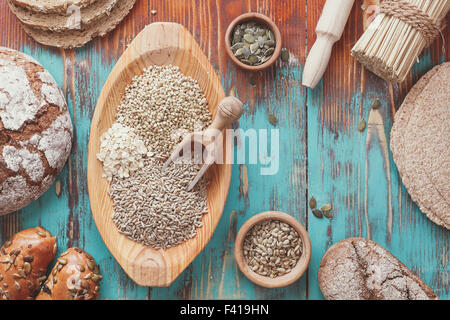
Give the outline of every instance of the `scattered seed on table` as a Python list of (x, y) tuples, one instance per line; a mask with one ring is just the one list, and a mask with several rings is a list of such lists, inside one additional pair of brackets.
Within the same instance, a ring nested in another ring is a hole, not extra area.
[(331, 219), (333, 218), (333, 215), (331, 210), (327, 210), (329, 211), (323, 211), (323, 214), (326, 218)]
[(381, 103), (379, 99), (376, 99), (372, 104), (371, 108), (375, 110), (381, 107)]
[(323, 212), (332, 210), (331, 209), (331, 205), (329, 204), (324, 204), (321, 208), (322, 213)]
[(278, 121), (275, 115), (271, 114), (269, 114), (268, 117), (269, 122), (274, 126), (276, 126), (278, 122)]
[(361, 133), (362, 132), (365, 130), (366, 126), (366, 121), (363, 119), (361, 119), (358, 125), (358, 129)]
[(257, 82), (257, 80), (255, 76), (254, 75), (250, 75), (249, 78), (249, 82), (252, 86), (256, 86)]
[(309, 202), (309, 205), (311, 209), (315, 209), (317, 205), (317, 202), (314, 196), (312, 196)]
[(318, 218), (323, 218), (323, 214), (321, 210), (317, 209), (312, 209), (312, 212), (314, 215), (315, 216)]
[(288, 62), (290, 58), (290, 55), (289, 51), (285, 48), (284, 47), (281, 51), (281, 60), (284, 62)]

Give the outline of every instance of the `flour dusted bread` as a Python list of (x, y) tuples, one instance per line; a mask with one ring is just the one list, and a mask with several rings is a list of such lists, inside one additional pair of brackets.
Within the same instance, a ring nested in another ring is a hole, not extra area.
[(393, 153), (393, 157), (399, 171), (402, 181), (412, 198), (429, 219), (438, 224), (450, 229), (450, 111), (449, 103), (450, 95), (450, 63), (446, 62), (434, 68), (421, 78), (408, 94), (396, 115), (394, 125), (391, 132), (391, 149)]
[(98, 0), (88, 6), (81, 8), (79, 11), (75, 10), (67, 10), (70, 12), (58, 13), (50, 13), (36, 12), (17, 5), (13, 3), (13, 0), (7, 0), (9, 7), (16, 17), (25, 25), (31, 28), (57, 32), (61, 31), (74, 30), (81, 27), (85, 28), (90, 24), (105, 16), (108, 16), (119, 0)]
[(14, 50), (0, 47), (0, 216), (22, 208), (37, 198), (51, 186), (56, 176), (62, 169), (70, 153), (72, 138), (72, 124), (66, 103), (63, 94), (50, 74), (37, 62), (33, 58)]
[(49, 30), (42, 30), (30, 27), (26, 25), (22, 24), (26, 33), (40, 43), (46, 45), (65, 48), (70, 48), (82, 46), (94, 38), (103, 36), (116, 27), (121, 22), (134, 6), (136, 0), (119, 0), (108, 15), (106, 15), (86, 26), (81, 26), (81, 29), (77, 29), (58, 32), (54, 32)]
[(440, 298), (417, 276), (388, 251), (373, 241), (361, 238), (348, 238), (337, 243), (330, 247), (321, 260), (318, 275), (319, 286), (325, 298), (329, 300), (436, 300)]
[(0, 250), (0, 300), (33, 300), (40, 289), (41, 285), (46, 278), (47, 267), (54, 258), (57, 249), (56, 240), (48, 231), (41, 227), (38, 227), (24, 230), (16, 234), (7, 241), (4, 244)]
[(36, 300), (95, 300), (98, 296), (100, 288), (100, 282), (102, 278), (99, 271), (99, 267), (91, 256), (76, 246), (65, 251), (58, 259), (48, 278), (45, 282)]
[(51, 13), (52, 12), (66, 12), (67, 8), (72, 5), (77, 6), (81, 8), (96, 2), (98, 0), (11, 0), (14, 4), (28, 9), (37, 12)]

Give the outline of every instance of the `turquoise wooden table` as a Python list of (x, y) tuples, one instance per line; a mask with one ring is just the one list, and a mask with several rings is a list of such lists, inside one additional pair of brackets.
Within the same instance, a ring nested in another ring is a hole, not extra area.
[[(139, 0), (129, 16), (106, 38), (96, 40), (79, 49), (62, 50), (41, 46), (26, 36), (4, 0), (0, 0), (0, 44), (30, 54), (47, 68), (64, 91), (73, 119), (75, 134), (71, 157), (56, 183), (39, 199), (23, 210), (0, 218), (1, 236), (3, 241), (16, 231), (40, 224), (58, 237), (58, 254), (71, 246), (79, 246), (97, 258), (103, 275), (101, 299), (323, 299), (317, 283), (317, 271), (322, 255), (333, 243), (351, 236), (367, 237), (383, 245), (426, 281), (442, 299), (450, 298), (449, 286), (450, 268), (450, 232), (431, 223), (411, 200), (401, 182), (389, 148), (389, 137), (393, 116), (411, 86), (434, 65), (448, 59), (449, 45), (449, 27), (444, 31), (445, 43), (440, 39), (422, 55), (405, 83), (401, 85), (391, 85), (364, 70), (348, 53), (363, 31), (361, 1), (357, 0), (342, 38), (335, 46), (329, 67), (322, 82), (312, 91), (301, 86), (301, 75), (308, 49), (315, 39), (314, 29), (325, 0)], [(226, 92), (233, 90), (240, 99), (247, 102), (245, 113), (239, 122), (240, 129), (280, 129), (280, 169), (275, 176), (260, 176), (261, 165), (234, 165), (228, 200), (220, 222), (208, 246), (169, 288), (138, 287), (130, 280), (108, 251), (98, 232), (91, 213), (86, 180), (90, 123), (98, 96), (114, 64), (129, 43), (145, 25), (157, 21), (171, 21), (181, 23), (191, 31), (221, 78)], [(309, 230), (312, 244), (312, 257), (309, 270), (299, 281), (284, 289), (266, 289), (254, 285), (239, 272), (233, 257), (234, 240), (238, 229), (250, 216), (265, 210), (279, 210), (293, 215)], [(280, 28), (284, 45), (290, 52), (289, 62), (278, 62), (275, 68), (255, 74), (256, 85), (251, 85), (250, 74), (238, 69), (226, 56), (223, 40), (227, 26), (237, 15), (249, 11), (261, 12), (272, 18)], [(312, 194), (320, 204), (330, 203), (334, 209), (334, 219), (318, 219), (311, 214), (307, 203)], [(359, 133), (357, 126), (361, 117), (368, 121), (368, 129)], [(381, 102), (381, 109), (370, 112), (371, 103), (378, 98)], [(269, 121), (268, 114), (273, 114), (279, 121), (274, 127)]]

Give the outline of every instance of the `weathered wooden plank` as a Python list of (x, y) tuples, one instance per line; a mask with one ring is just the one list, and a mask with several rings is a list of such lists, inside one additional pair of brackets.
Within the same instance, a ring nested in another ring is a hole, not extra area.
[[(334, 209), (333, 220), (320, 220), (309, 214), (309, 226), (312, 236), (313, 254), (310, 267), (310, 298), (322, 298), (317, 282), (317, 270), (324, 251), (335, 242), (351, 236), (368, 237), (380, 243), (421, 276), (444, 299), (449, 297), (448, 275), (450, 270), (447, 264), (450, 240), (448, 231), (429, 222), (412, 202), (401, 183), (388, 146), (393, 115), (414, 82), (430, 68), (444, 59), (441, 49), (443, 43), (439, 41), (421, 57), (421, 62), (415, 66), (410, 79), (402, 86), (392, 86), (365, 70), (349, 56), (350, 49), (362, 33), (362, 10), (358, 4), (352, 12), (342, 39), (336, 46), (327, 72), (322, 83), (314, 91), (308, 91), (308, 178), (309, 196), (314, 195), (320, 204), (329, 201)], [(314, 28), (324, 1), (308, 1), (308, 39), (315, 40)], [(356, 128), (361, 117), (368, 121), (368, 128), (361, 134)], [(370, 106), (377, 97), (383, 105), (378, 111), (370, 111)]]

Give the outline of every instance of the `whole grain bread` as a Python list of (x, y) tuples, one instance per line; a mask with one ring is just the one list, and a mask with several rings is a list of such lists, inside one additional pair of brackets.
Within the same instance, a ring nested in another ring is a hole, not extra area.
[(394, 124), (391, 133), (391, 149), (393, 153), (393, 157), (399, 171), (402, 181), (411, 197), (431, 221), (450, 230), (450, 187), (448, 183), (450, 176), (450, 164), (448, 160), (450, 156), (450, 133), (449, 129), (450, 115), (450, 109), (447, 104), (450, 97), (450, 89), (448, 85), (450, 78), (450, 63), (445, 63), (434, 68), (421, 78), (411, 90), (396, 115)]
[(14, 4), (33, 11), (35, 12), (52, 13), (58, 12), (59, 13), (65, 13), (70, 6), (76, 6), (80, 8), (85, 7), (96, 2), (98, 0), (11, 0)]
[(24, 230), (16, 234), (7, 241), (5, 243), (0, 250), (0, 300), (33, 300), (39, 292), (41, 285), (46, 278), (47, 267), (54, 258), (57, 248), (56, 237), (52, 236), (48, 231), (41, 227), (37, 227)]
[(330, 247), (321, 260), (318, 275), (319, 286), (325, 298), (329, 300), (439, 300), (438, 296), (415, 274), (388, 251), (375, 242), (364, 238), (348, 238), (337, 243)]
[(109, 15), (110, 16), (105, 16), (86, 26), (78, 30), (73, 30), (57, 32), (36, 29), (22, 24), (26, 33), (40, 43), (46, 45), (65, 48), (72, 48), (81, 46), (98, 36), (103, 36), (116, 27), (121, 22), (134, 6), (136, 0), (120, 0), (114, 7)]
[(119, 0), (97, 0), (92, 4), (83, 8), (78, 11), (72, 11), (69, 13), (48, 13), (36, 12), (17, 5), (13, 3), (13, 0), (7, 0), (9, 7), (16, 17), (25, 25), (32, 28), (58, 32), (76, 29), (83, 27), (85, 28), (92, 23), (104, 16), (108, 16), (113, 8)]
[(50, 74), (36, 61), (27, 55), (11, 49), (0, 47), (0, 216), (20, 209), (37, 199), (44, 192), (48, 189), (62, 169), (70, 153), (72, 140), (72, 124), (66, 103), (63, 94)]
[(75, 247), (69, 249), (60, 256), (57, 261), (48, 278), (45, 282), (40, 292), (35, 300), (96, 300), (99, 294), (101, 276), (99, 271), (99, 267), (91, 256), (79, 248)]

